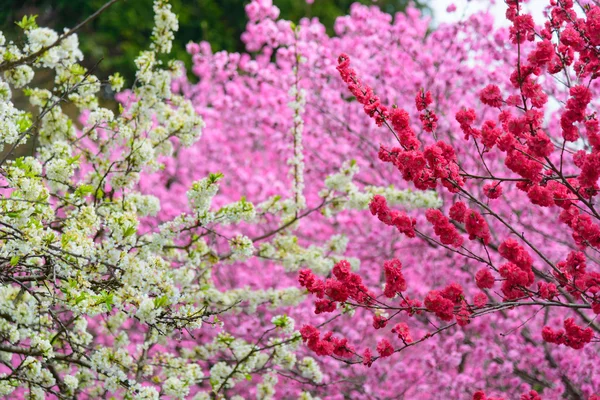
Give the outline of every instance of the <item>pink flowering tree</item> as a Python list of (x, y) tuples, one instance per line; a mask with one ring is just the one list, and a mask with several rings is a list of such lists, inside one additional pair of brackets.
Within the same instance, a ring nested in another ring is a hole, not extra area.
[[(284, 161), (292, 152), (289, 120), (282, 122), (293, 81), (306, 91), (303, 138), (305, 182), (319, 182), (350, 155), (362, 169), (354, 176), (358, 188), (392, 185), (414, 191), (435, 190), (441, 202), (424, 212), (407, 211), (408, 202), (392, 205), (385, 193), (373, 193), (369, 214), (346, 210), (333, 216), (333, 224), (348, 236), (348, 253), (361, 261), (360, 271), (351, 271), (354, 262), (339, 262), (329, 273), (310, 265), (300, 273), (300, 285), (314, 295), (315, 316), (301, 331), (308, 348), (320, 356), (328, 379), (356, 397), (385, 396), (395, 392), (414, 399), (424, 390), (455, 398), (492, 395), (534, 396), (587, 398), (597, 392), (595, 301), (593, 197), (595, 193), (593, 92), (595, 87), (591, 46), (587, 46), (594, 6), (574, 8), (567, 1), (550, 5), (547, 25), (537, 27), (516, 1), (508, 4), (509, 29), (492, 30), (490, 15), (480, 14), (427, 33), (428, 21), (412, 10), (393, 19), (375, 8), (354, 6), (350, 16), (337, 19), (335, 37), (327, 37), (317, 21), (302, 20), (297, 31), (285, 21), (277, 20), (277, 10), (268, 2), (253, 1), (247, 9), (251, 21), (243, 38), (256, 55), (211, 53), (207, 44), (189, 45), (199, 83), (181, 82), (181, 90), (193, 99), (200, 113), (222, 128), (214, 140), (239, 143), (250, 156), (253, 174), (247, 177), (235, 150), (231, 161), (219, 164), (226, 175), (248, 186), (233, 186), (258, 199), (268, 194), (269, 187), (290, 177)], [(309, 217), (308, 231), (296, 231), (307, 240), (329, 235), (331, 222)], [(304, 191), (308, 204), (317, 204), (321, 197), (311, 184)], [(220, 154), (215, 163), (225, 161), (227, 148), (217, 153), (194, 147), (204, 154)], [(360, 115), (358, 104), (375, 123)], [(204, 97), (210, 87), (215, 100)], [(305, 59), (296, 66), (297, 55)], [(257, 110), (250, 115), (239, 110)], [(314, 387), (313, 393), (328, 393)]]
[[(337, 233), (346, 234), (348, 261), (324, 268), (302, 259), (300, 284), (314, 295), (316, 314), (309, 322), (303, 305), (294, 311), (307, 325), (302, 332), (308, 348), (320, 357), (325, 381), (356, 397), (385, 396), (398, 392), (411, 399), (426, 391), (453, 398), (472, 397), (479, 389), (510, 397), (536, 390), (547, 398), (590, 395), (596, 392), (594, 345), (583, 346), (594, 329), (592, 303), (573, 306), (579, 299), (555, 275), (539, 252), (556, 266), (578, 248), (569, 230), (557, 223), (557, 210), (531, 203), (537, 192), (560, 181), (535, 165), (527, 147), (569, 155), (582, 143), (563, 145), (550, 134), (562, 135), (560, 107), (571, 97), (563, 82), (576, 80), (572, 66), (557, 70), (560, 59), (556, 36), (538, 47), (543, 27), (535, 27), (529, 17), (519, 16), (519, 28), (493, 30), (491, 16), (479, 13), (457, 24), (439, 26), (429, 34), (429, 23), (415, 9), (391, 18), (374, 7), (354, 6), (349, 16), (337, 19), (335, 37), (328, 37), (318, 21), (303, 20), (297, 27), (277, 19), (278, 12), (268, 1), (253, 1), (247, 8), (250, 22), (243, 37), (253, 55), (212, 53), (206, 43), (189, 45), (198, 82), (180, 81), (180, 88), (191, 100), (212, 129), (210, 139), (182, 153), (162, 180), (177, 187), (203, 170), (187, 160), (214, 155), (214, 167), (205, 163), (206, 172), (218, 168), (229, 182), (218, 201), (241, 195), (258, 202), (271, 195), (274, 186), (284, 187), (292, 176), (287, 161), (295, 154), (290, 89), (294, 84), (305, 91), (302, 132), (304, 195), (310, 210), (323, 200), (322, 181), (336, 186), (338, 167), (351, 157), (360, 171), (351, 174), (357, 190), (388, 186), (411, 191), (411, 198), (370, 190), (372, 218), (369, 213), (350, 210), (309, 214), (292, 235), (305, 243)], [(506, 134), (527, 126), (530, 120), (546, 131), (529, 141), (519, 137), (524, 147), (518, 151), (501, 150)], [(231, 272), (219, 278), (231, 285), (272, 284), (252, 273), (246, 276)], [(519, 106), (520, 88), (514, 86), (517, 67), (532, 68), (524, 82), (527, 107)], [(290, 273), (261, 262), (278, 285), (290, 285)], [(430, 205), (412, 196), (433, 189), (439, 194)], [(550, 330), (562, 345), (546, 342), (541, 335), (546, 325)], [(310, 393), (332, 396), (328, 390), (302, 382)], [(566, 169), (571, 165), (548, 156), (554, 165)], [(415, 205), (433, 209), (422, 212), (410, 211)], [(359, 104), (376, 123), (360, 114)], [(177, 199), (169, 198), (165, 201), (177, 207)], [(511, 190), (512, 184), (528, 191)]]

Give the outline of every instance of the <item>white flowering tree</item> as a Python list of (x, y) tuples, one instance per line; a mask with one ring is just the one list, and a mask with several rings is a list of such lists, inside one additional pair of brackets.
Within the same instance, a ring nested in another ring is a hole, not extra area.
[[(7, 41), (0, 32), (0, 144), (4, 150), (0, 159), (0, 352), (0, 396), (74, 398), (81, 396), (104, 398), (110, 392), (124, 398), (148, 398), (221, 397), (238, 382), (260, 375), (255, 391), (264, 399), (273, 395), (278, 371), (289, 371), (317, 384), (322, 379), (317, 363), (309, 357), (298, 359), (295, 353), (301, 343), (292, 318), (274, 313), (252, 337), (233, 337), (224, 325), (218, 334), (202, 335), (189, 346), (179, 345), (182, 336), (193, 339), (208, 326), (221, 326), (220, 314), (251, 312), (262, 303), (274, 308), (297, 305), (305, 295), (298, 289), (218, 289), (210, 275), (213, 266), (223, 263), (259, 257), (279, 261), (290, 272), (307, 265), (320, 273), (327, 273), (345, 250), (344, 237), (335, 235), (328, 244), (306, 248), (298, 245), (292, 233), (304, 217), (317, 210), (329, 215), (345, 208), (365, 209), (374, 194), (384, 194), (390, 202), (435, 207), (438, 199), (430, 194), (417, 195), (388, 188), (366, 188), (361, 191), (351, 181), (358, 167), (350, 161), (325, 182), (320, 206), (308, 210), (302, 194), (302, 116), (305, 94), (295, 85), (290, 92), (293, 117), (294, 157), (290, 160), (293, 187), (291, 199), (271, 198), (256, 207), (244, 199), (217, 209), (211, 206), (221, 177), (217, 172), (193, 184), (188, 192), (190, 210), (154, 230), (140, 230), (140, 219), (155, 216), (161, 207), (156, 197), (141, 194), (136, 188), (141, 173), (161, 170), (159, 156), (171, 157), (176, 146), (191, 146), (199, 139), (204, 123), (187, 100), (171, 92), (171, 79), (183, 70), (178, 62), (160, 63), (160, 55), (169, 53), (178, 22), (166, 0), (154, 1), (155, 23), (150, 47), (136, 58), (137, 73), (129, 101), (117, 114), (99, 106), (97, 95), (104, 84), (119, 92), (124, 86), (124, 80), (117, 72), (104, 83), (82, 66), (76, 31), (116, 1), (112, 0), (75, 28), (61, 33), (36, 26), (35, 17), (26, 17), (18, 23), (24, 34), (23, 46)], [(278, 220), (278, 227), (255, 239), (241, 234), (228, 237), (218, 231), (221, 227), (237, 223), (260, 224), (267, 213)], [(35, 88), (31, 83), (38, 69), (53, 70), (53, 84)], [(22, 90), (32, 107), (30, 112), (16, 108), (11, 101), (16, 90)], [(16, 151), (27, 142), (35, 148), (33, 156), (15, 157)], [(75, 115), (65, 113), (67, 103), (79, 110)], [(209, 239), (226, 238), (226, 249)]]

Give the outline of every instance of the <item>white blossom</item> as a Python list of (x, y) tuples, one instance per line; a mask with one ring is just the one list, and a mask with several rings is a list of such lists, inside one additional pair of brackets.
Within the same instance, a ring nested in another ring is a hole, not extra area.
[(63, 381), (68, 388), (73, 391), (78, 388), (79, 384), (79, 380), (75, 376), (71, 375), (66, 375), (65, 377), (64, 375)]
[(242, 261), (247, 259), (251, 257), (255, 250), (253, 243), (251, 239), (243, 235), (238, 235), (229, 241), (232, 253), (232, 260)]

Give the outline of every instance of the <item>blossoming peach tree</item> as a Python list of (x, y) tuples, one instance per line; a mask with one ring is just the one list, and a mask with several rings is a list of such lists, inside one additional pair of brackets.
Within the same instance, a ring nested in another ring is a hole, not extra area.
[[(599, 124), (594, 110), (599, 61), (597, 48), (600, 7), (594, 2), (574, 5), (574, 1), (550, 1), (544, 26), (535, 26), (532, 16), (522, 11), (522, 0), (507, 0), (508, 40), (516, 56), (506, 67), (503, 85), (489, 84), (477, 89), (482, 107), (478, 113), (468, 101), (452, 114), (464, 135), (464, 141), (438, 129), (439, 115), (431, 90), (417, 90), (413, 105), (420, 123), (411, 123), (406, 103), (388, 108), (352, 67), (350, 55), (340, 54), (337, 69), (352, 95), (379, 127), (387, 130), (395, 144), (381, 144), (378, 156), (381, 162), (392, 164), (402, 179), (420, 190), (437, 189), (445, 202), (441, 209), (427, 209), (424, 221), (389, 206), (384, 197), (376, 195), (370, 203), (370, 211), (382, 224), (393, 227), (410, 240), (423, 240), (452, 260), (464, 260), (472, 278), (448, 282), (417, 298), (410, 287), (416, 283), (404, 278), (402, 255), (383, 262), (385, 282), (382, 292), (369, 289), (344, 261), (337, 263), (328, 279), (317, 278), (309, 269), (300, 272), (300, 284), (317, 298), (315, 313), (330, 313), (343, 304), (368, 310), (372, 315), (372, 329), (390, 332), (378, 341), (375, 350), (367, 347), (361, 350), (344, 338), (306, 324), (301, 330), (302, 338), (315, 353), (369, 366), (456, 327), (469, 331), (469, 323), (495, 312), (520, 321), (501, 337), (516, 330), (535, 347), (551, 368), (555, 368), (557, 349), (567, 347), (576, 361), (586, 363), (584, 348), (594, 345), (600, 328), (594, 320), (600, 312), (599, 274), (596, 268), (600, 229), (595, 203), (600, 166), (597, 155)], [(597, 375), (590, 371), (577, 384), (565, 373), (558, 390), (549, 390), (548, 397), (562, 395), (568, 398), (596, 398)], [(545, 371), (526, 370), (523, 375), (533, 384), (523, 392), (520, 399), (540, 399), (540, 392), (559, 386), (545, 380)], [(471, 391), (473, 399), (486, 399), (486, 383), (475, 383)], [(509, 312), (526, 308), (534, 311), (510, 316)], [(414, 326), (413, 319), (427, 320), (426, 326)]]
[[(136, 58), (137, 75), (129, 87), (117, 72), (104, 83), (82, 66), (76, 31), (118, 0), (111, 0), (96, 13), (64, 34), (38, 27), (33, 16), (18, 22), (24, 37), (13, 43), (0, 36), (2, 178), (0, 204), (0, 394), (13, 398), (303, 398), (435, 398), (593, 398), (600, 390), (596, 313), (600, 312), (597, 254), (600, 232), (595, 204), (600, 176), (598, 122), (595, 115), (600, 36), (600, 6), (593, 2), (549, 1), (545, 26), (536, 26), (520, 0), (507, 0), (508, 29), (493, 29), (491, 16), (482, 13), (429, 31), (429, 21), (412, 8), (392, 18), (375, 7), (354, 5), (349, 15), (338, 18), (332, 38), (317, 20), (283, 21), (270, 0), (252, 0), (246, 7), (249, 23), (242, 37), (250, 54), (212, 52), (208, 43), (189, 43), (193, 80), (177, 61), (166, 62), (178, 23), (166, 0), (154, 1), (155, 23), (149, 48)], [(100, 107), (98, 94), (103, 88), (118, 92), (119, 112)], [(19, 90), (29, 99), (30, 108), (16, 107), (11, 100)], [(51, 70), (54, 81), (35, 86), (39, 70)]]

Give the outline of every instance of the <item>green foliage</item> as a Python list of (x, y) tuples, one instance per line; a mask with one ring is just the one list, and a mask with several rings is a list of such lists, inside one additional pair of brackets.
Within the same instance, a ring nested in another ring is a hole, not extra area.
[[(86, 67), (91, 68), (100, 60), (102, 61), (94, 72), (102, 78), (108, 78), (108, 71), (118, 70), (123, 72), (127, 81), (131, 82), (134, 69), (133, 60), (144, 46), (153, 26), (152, 0), (121, 0), (114, 4), (102, 15), (80, 31), (81, 48), (86, 56)], [(189, 57), (185, 51), (185, 45), (190, 41), (210, 41), (213, 50), (244, 51), (244, 44), (240, 39), (247, 22), (244, 7), (249, 0), (172, 0), (173, 10), (179, 17), (180, 28), (174, 43), (173, 54), (174, 58), (189, 61)], [(15, 25), (14, 20), (25, 30), (37, 22), (42, 26), (48, 26), (60, 31), (65, 27), (70, 28), (94, 12), (104, 4), (107, 0), (4, 0), (3, 5), (0, 9), (0, 29), (11, 38), (16, 39), (21, 30)], [(303, 17), (317, 17), (326, 26), (329, 33), (333, 35), (333, 23), (338, 16), (347, 14), (351, 4), (357, 1), (364, 4), (375, 4), (387, 12), (394, 13), (405, 9), (410, 0), (379, 0), (375, 3), (371, 0), (315, 0), (313, 4), (307, 4), (305, 0), (274, 0), (274, 4), (280, 8), (282, 17), (297, 22)], [(413, 2), (420, 8), (425, 8), (425, 0), (417, 0)], [(37, 20), (28, 16), (34, 13), (38, 14)]]
[(209, 176), (209, 183), (212, 184), (216, 183), (218, 181), (224, 176), (222, 173), (218, 172), (216, 173), (210, 173)]
[(21, 21), (16, 22), (16, 25), (22, 29), (26, 31), (32, 29), (34, 29), (38, 27), (36, 23), (36, 21), (37, 15), (33, 15), (29, 16), (25, 15), (21, 20)]

